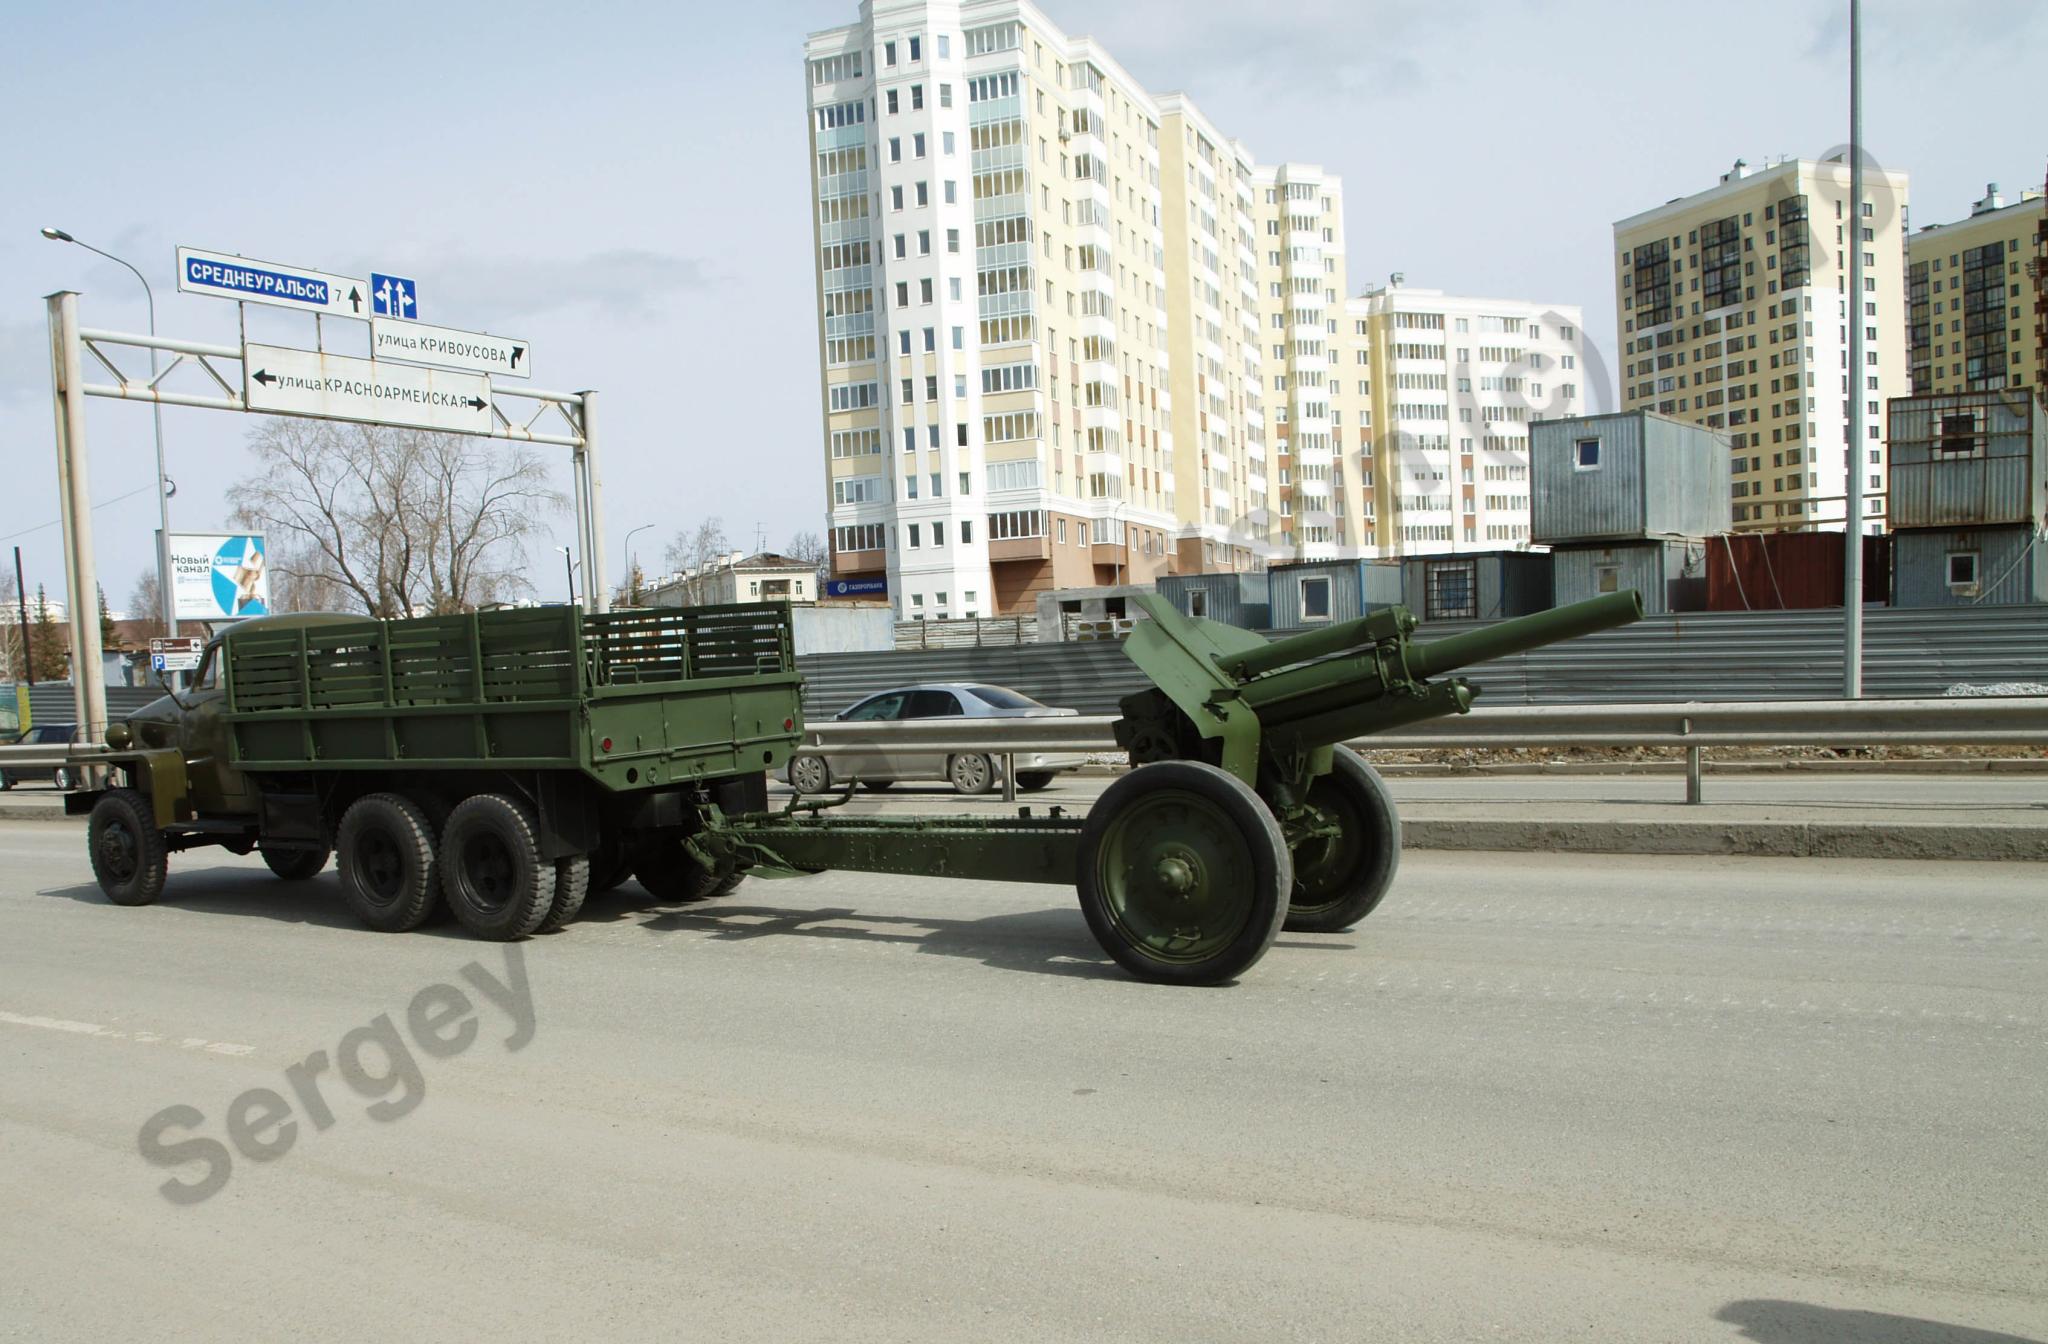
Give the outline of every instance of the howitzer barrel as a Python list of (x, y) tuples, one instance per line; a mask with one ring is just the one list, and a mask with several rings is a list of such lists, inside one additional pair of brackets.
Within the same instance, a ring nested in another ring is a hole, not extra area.
[(1279, 640), (1263, 647), (1218, 660), (1218, 667), (1226, 674), (1244, 681), (1280, 668), (1400, 637), (1412, 632), (1416, 621), (1405, 609), (1388, 609), (1321, 629)]
[(1422, 645), (1410, 651), (1407, 661), (1410, 672), (1420, 678), (1429, 678), (1466, 666), (1631, 623), (1642, 618), (1643, 610), (1639, 593), (1631, 589), (1508, 621)]

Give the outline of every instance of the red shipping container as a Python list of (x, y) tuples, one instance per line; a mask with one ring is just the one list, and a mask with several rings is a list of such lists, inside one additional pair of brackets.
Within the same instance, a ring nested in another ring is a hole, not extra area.
[[(1843, 603), (1844, 535), (1835, 531), (1726, 534), (1707, 540), (1707, 609), (1721, 611), (1837, 608)], [(1891, 539), (1888, 535), (1865, 536), (1863, 546), (1863, 596), (1866, 604), (1888, 602), (1890, 584)]]

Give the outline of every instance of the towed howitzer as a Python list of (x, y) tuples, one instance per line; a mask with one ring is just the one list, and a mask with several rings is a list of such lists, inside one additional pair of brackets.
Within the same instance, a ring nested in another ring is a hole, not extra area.
[(1329, 932), (1347, 928), (1375, 908), (1394, 878), (1401, 844), (1396, 804), (1377, 772), (1343, 742), (1432, 718), (1467, 713), (1480, 687), (1450, 673), (1461, 668), (1636, 621), (1643, 615), (1639, 594), (1628, 590), (1425, 643), (1412, 641), (1417, 622), (1410, 610), (1397, 606), (1272, 643), (1249, 631), (1183, 615), (1155, 594), (1136, 599), (1150, 619), (1135, 624), (1125, 649), (1155, 686), (1124, 698), (1114, 734), (1134, 765), (1192, 760), (1222, 769), (1253, 790), (1276, 819), (1293, 864), (1293, 887), (1283, 927), (1292, 931)]

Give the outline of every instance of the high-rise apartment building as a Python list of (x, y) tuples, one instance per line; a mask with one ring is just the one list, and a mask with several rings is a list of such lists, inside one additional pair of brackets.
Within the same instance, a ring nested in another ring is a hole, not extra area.
[(833, 576), (885, 581), (902, 618), (1027, 612), (1043, 588), (1146, 581), (1166, 571), (1180, 526), (1172, 421), (1158, 104), (1094, 42), (1066, 36), (1025, 0), (865, 0), (857, 24), (812, 35), (806, 42)]
[(1344, 346), (1337, 372), (1340, 453), (1361, 475), (1365, 530), (1360, 534), (1377, 555), (1411, 555), (1461, 550), (1526, 548), (1530, 543), (1530, 468), (1528, 426), (1532, 421), (1583, 415), (1587, 410), (1581, 308), (1457, 295), (1407, 286), (1398, 275), (1390, 283), (1346, 300), (1343, 311)]
[(1362, 544), (1361, 499), (1356, 478), (1345, 476), (1337, 456), (1332, 384), (1339, 357), (1343, 297), (1346, 287), (1342, 182), (1311, 164), (1287, 163), (1259, 170), (1254, 184), (1258, 278), (1265, 343), (1270, 442), (1273, 450), (1275, 527), (1281, 550), (1304, 559), (1330, 555)]
[[(1908, 175), (1868, 169), (1863, 202), (1849, 206), (1849, 164), (1839, 157), (1822, 163), (1800, 158), (1755, 171), (1740, 161), (1716, 186), (1619, 221), (1614, 226), (1622, 408), (1656, 411), (1730, 432), (1734, 523), (1737, 530), (1798, 528), (1844, 521), (1847, 489), (1860, 488), (1871, 498), (1864, 516), (1882, 520), (1884, 475), (1882, 406), (1908, 387), (1905, 238)], [(1850, 448), (1845, 431), (1852, 396), (1864, 400), (1865, 441)], [(1848, 368), (1850, 323), (1864, 328), (1864, 366)], [(1863, 252), (1863, 293), (1847, 292), (1852, 246)]]
[(1277, 541), (1268, 436), (1258, 253), (1258, 170), (1244, 146), (1223, 136), (1187, 97), (1178, 93), (1161, 96), (1161, 163), (1175, 495), (1179, 517), (1174, 570), (1183, 573), (1247, 570), (1260, 566)]
[(1911, 392), (1920, 396), (2035, 386), (2038, 393), (2043, 350), (2035, 312), (2039, 268), (2031, 266), (2039, 235), (2048, 216), (2048, 198), (2039, 190), (2026, 190), (2018, 201), (2008, 204), (1992, 183), (1966, 219), (1927, 227), (1911, 235), (1907, 245)]

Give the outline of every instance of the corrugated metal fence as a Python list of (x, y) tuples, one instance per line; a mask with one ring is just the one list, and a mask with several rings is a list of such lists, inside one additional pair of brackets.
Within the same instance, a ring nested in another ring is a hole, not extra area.
[[(69, 723), (76, 719), (73, 687), (67, 682), (44, 682), (27, 688), (31, 722), (37, 724)], [(155, 687), (108, 686), (106, 693), (110, 718), (119, 719), (162, 696), (163, 692)]]
[[(1470, 673), (1490, 704), (1614, 703), (1835, 698), (1842, 691), (1840, 610), (1689, 613), (1648, 618), (1637, 624), (1477, 666)], [(1089, 713), (1115, 713), (1119, 698), (1148, 684), (1116, 644), (1056, 644), (1019, 647), (825, 655), (797, 660), (806, 679), (805, 708), (810, 717), (828, 717), (868, 694), (917, 681), (981, 681), (1007, 686), (1045, 702)], [(2048, 609), (2035, 605), (1946, 609), (1875, 609), (1865, 612), (1865, 687), (1868, 696), (1940, 697), (1955, 683), (2048, 682)], [(1422, 631), (1428, 640), (1479, 627), (1470, 623), (1434, 623)]]

